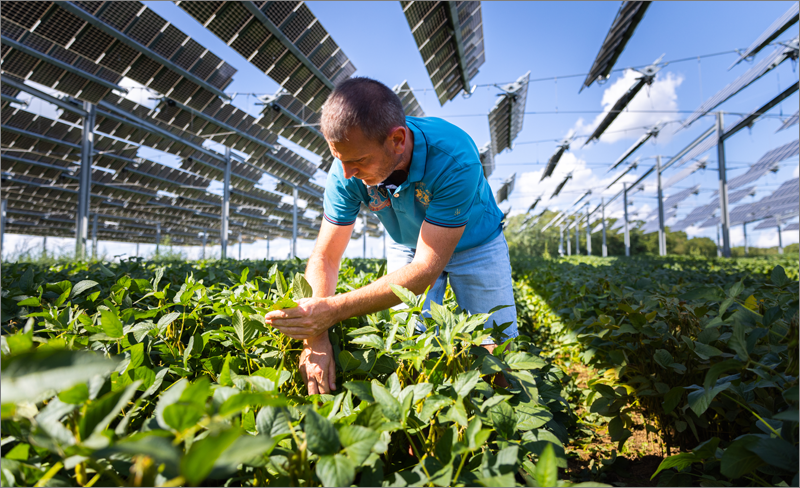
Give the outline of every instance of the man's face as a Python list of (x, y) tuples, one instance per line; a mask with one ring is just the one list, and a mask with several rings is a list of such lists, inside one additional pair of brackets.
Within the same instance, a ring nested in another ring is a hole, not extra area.
[(407, 129), (403, 127), (396, 128), (382, 143), (366, 138), (360, 128), (355, 127), (348, 130), (346, 140), (338, 142), (329, 142), (332, 155), (342, 162), (345, 178), (355, 177), (362, 180), (367, 186), (374, 186), (384, 181), (398, 166), (402, 159)]

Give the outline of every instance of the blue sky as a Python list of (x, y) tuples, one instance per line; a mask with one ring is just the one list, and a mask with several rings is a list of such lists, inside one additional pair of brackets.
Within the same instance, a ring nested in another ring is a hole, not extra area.
[[(688, 113), (622, 113), (599, 140), (583, 147), (583, 141), (577, 141), (561, 161), (553, 177), (538, 183), (541, 172), (560, 140), (573, 130), (579, 135), (590, 133), (599, 111), (608, 106), (632, 84), (635, 73), (620, 71), (627, 67), (647, 65), (663, 54), (665, 62), (747, 48), (770, 24), (790, 7), (791, 2), (653, 2), (618, 60), (609, 81), (578, 92), (621, 3), (617, 2), (481, 2), (486, 60), (472, 83), (479, 86), (468, 100), (460, 96), (440, 107), (399, 2), (308, 2), (308, 6), (357, 68), (355, 75), (376, 78), (391, 87), (407, 79), (426, 114), (444, 118), (468, 132), (479, 147), (490, 139), (487, 115), (501, 91), (492, 84), (509, 83), (530, 70), (532, 79), (549, 78), (530, 83), (524, 125), (513, 150), (498, 155), (490, 182), (495, 190), (512, 172), (517, 174), (516, 189), (502, 210), (524, 211), (537, 195), (544, 194), (546, 199), (567, 171), (575, 175), (558, 198), (545, 202), (550, 209), (565, 208), (588, 188), (595, 188), (592, 205), (599, 203), (599, 193), (617, 172), (606, 173), (608, 166), (644, 132), (633, 128), (652, 125), (658, 120), (682, 120)], [(630, 106), (641, 110), (690, 111), (751, 67), (746, 61), (727, 71), (738, 55), (730, 53), (670, 64), (663, 68), (652, 86), (641, 91)], [(245, 93), (267, 94), (276, 92), (280, 87), (171, 2), (145, 2), (148, 6), (239, 70), (226, 91), (240, 93), (232, 103), (256, 116), (260, 110), (256, 98)], [(797, 127), (775, 134), (781, 122), (777, 115), (791, 116), (798, 108), (798, 94), (794, 94), (750, 130), (742, 131), (726, 143), (729, 179), (741, 173), (767, 151), (797, 138)], [(719, 107), (728, 112), (750, 112), (799, 79), (792, 62), (785, 62)], [(631, 181), (653, 164), (650, 156), (675, 154), (715, 121), (705, 116), (686, 129), (672, 133), (680, 125), (672, 122), (655, 142), (649, 142), (635, 153), (643, 160), (638, 170), (621, 181)], [(717, 185), (716, 169), (705, 169), (675, 185), (674, 192), (700, 183), (702, 192), (679, 207), (678, 217), (707, 202)], [(758, 194), (742, 203), (768, 195), (782, 182), (798, 175), (798, 157), (783, 162), (780, 172), (762, 177), (758, 182)], [(651, 177), (646, 192), (631, 197), (644, 215), (655, 206), (655, 179)], [(777, 245), (776, 233), (751, 231), (748, 239), (753, 246)], [(263, 242), (243, 248), (243, 256), (264, 257)], [(369, 239), (369, 254), (381, 256), (381, 239)], [(730, 231), (734, 246), (743, 244), (741, 226)], [(777, 40), (786, 41), (798, 35), (797, 23)], [(273, 255), (288, 251), (288, 243), (273, 242)], [(361, 242), (351, 242), (347, 255), (361, 255)], [(714, 229), (690, 230), (691, 235), (713, 236)], [(300, 243), (300, 256), (307, 256), (313, 244)], [(709, 168), (716, 168), (716, 151), (709, 151)], [(799, 241), (797, 233), (784, 236), (784, 243)], [(769, 46), (756, 56), (756, 62), (775, 48)], [(621, 189), (621, 184), (605, 193), (610, 196)], [(317, 159), (300, 148), (302, 155)], [(728, 115), (727, 122), (739, 117)]]

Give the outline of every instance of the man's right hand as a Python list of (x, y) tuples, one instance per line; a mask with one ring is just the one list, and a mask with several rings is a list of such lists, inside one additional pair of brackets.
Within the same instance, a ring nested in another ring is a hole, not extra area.
[(304, 348), (300, 356), (299, 363), (299, 369), (308, 390), (309, 395), (328, 393), (332, 390), (336, 390), (335, 380), (336, 368), (333, 356), (333, 349), (326, 331), (315, 338), (304, 341)]

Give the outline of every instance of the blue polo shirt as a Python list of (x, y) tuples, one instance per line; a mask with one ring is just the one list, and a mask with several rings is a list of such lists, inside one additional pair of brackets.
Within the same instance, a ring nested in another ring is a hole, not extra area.
[(333, 224), (343, 226), (352, 225), (356, 220), (362, 203), (377, 215), (394, 241), (410, 248), (416, 248), (423, 220), (441, 227), (457, 228), (467, 226), (455, 250), (459, 252), (473, 248), (492, 240), (502, 231), (501, 222), (503, 214), (496, 204), (491, 188), (484, 176), (478, 150), (471, 137), (458, 127), (438, 118), (406, 117), (406, 123), (415, 138), (408, 179), (391, 194), (387, 190), (367, 186), (357, 178), (344, 179), (342, 163), (337, 159), (332, 166), (327, 179), (324, 200), (324, 219)]

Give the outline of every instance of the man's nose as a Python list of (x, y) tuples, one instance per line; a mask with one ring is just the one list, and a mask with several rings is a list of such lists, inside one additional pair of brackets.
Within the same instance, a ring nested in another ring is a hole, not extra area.
[(346, 179), (350, 179), (352, 177), (356, 174), (357, 174), (357, 169), (348, 165), (344, 164), (343, 163), (343, 167), (344, 175)]

